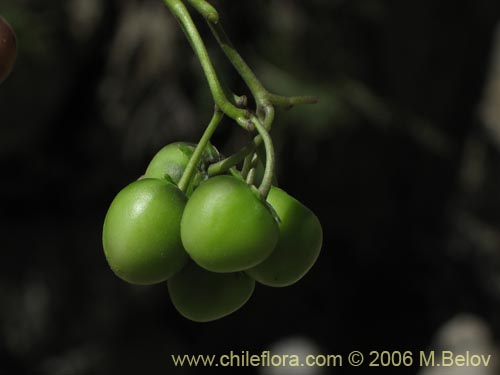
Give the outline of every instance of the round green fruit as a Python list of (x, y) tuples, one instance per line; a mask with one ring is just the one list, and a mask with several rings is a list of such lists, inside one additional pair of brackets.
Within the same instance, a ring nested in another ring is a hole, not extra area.
[(17, 43), (15, 34), (12, 28), (9, 24), (4, 18), (0, 16), (0, 83), (9, 75), (14, 65), (17, 55)]
[(270, 255), (276, 245), (279, 234), (279, 227), (267, 204), (244, 182), (232, 176), (223, 175), (211, 178), (201, 184), (189, 199), (183, 214), (181, 222), (181, 236), (184, 247), (190, 256), (198, 265), (212, 272), (238, 272), (256, 266)]
[[(169, 179), (177, 184), (180, 180), (189, 161), (196, 147), (196, 144), (181, 142), (176, 142), (165, 146), (152, 158), (146, 170), (144, 177), (148, 178)], [(198, 186), (200, 182), (207, 178), (206, 171), (208, 164), (218, 161), (220, 157), (218, 152), (214, 146), (209, 143), (203, 152), (196, 172), (187, 190), (187, 195), (190, 195), (194, 189)]]
[(293, 284), (302, 278), (314, 264), (318, 257), (321, 249), (323, 236), (321, 224), (315, 214), (298, 201), (279, 188), (272, 187), (267, 199), (268, 203), (273, 207), (281, 221), (279, 225), (280, 229), (280, 236), (275, 249), (269, 257), (257, 266), (246, 271), (246, 273), (262, 284), (275, 287), (283, 287)]
[(198, 322), (206, 322), (215, 320), (231, 314), (240, 308), (248, 301), (252, 294), (255, 286), (255, 281), (251, 278), (243, 273), (216, 273), (210, 272), (190, 262), (187, 266), (167, 282), (168, 286), (169, 294), (173, 304), (180, 314), (189, 319)]
[(183, 193), (174, 185), (166, 180), (148, 179), (142, 179), (133, 182), (120, 191), (112, 202), (105, 218), (103, 229), (103, 247), (108, 264), (117, 276), (126, 281), (135, 284), (147, 285), (164, 281), (180, 270), (187, 262), (189, 258), (183, 248), (180, 236), (180, 222), (187, 199)]

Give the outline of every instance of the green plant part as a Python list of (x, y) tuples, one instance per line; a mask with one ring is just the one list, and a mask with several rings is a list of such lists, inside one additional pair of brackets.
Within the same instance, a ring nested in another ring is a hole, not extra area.
[(215, 272), (238, 272), (256, 266), (270, 255), (276, 245), (279, 234), (279, 227), (270, 209), (257, 192), (243, 181), (232, 176), (222, 175), (211, 178), (200, 185), (194, 192), (187, 204), (181, 220), (181, 236), (184, 247), (194, 261), (203, 268)]
[[(251, 168), (249, 172), (249, 177), (251, 174), (251, 178), (247, 177), (247, 181), (248, 183), (252, 183), (255, 185), (260, 184), (263, 180), (265, 172), (265, 167), (262, 161), (262, 159), (258, 158), (256, 158), (253, 163)], [(275, 174), (274, 173), (272, 180), (272, 185), (274, 186), (278, 186), (278, 182)]]
[(292, 285), (303, 277), (313, 265), (319, 256), (322, 244), (322, 227), (316, 215), (305, 206), (282, 190), (273, 186), (270, 191), (267, 200), (275, 210), (280, 219), (280, 234), (278, 243), (272, 254), (264, 261), (255, 267), (246, 271), (246, 273), (262, 284), (274, 287), (282, 287)]
[[(166, 179), (178, 184), (196, 148), (196, 144), (181, 142), (176, 142), (164, 146), (151, 160), (146, 170), (144, 177), (149, 178)], [(192, 178), (186, 192), (188, 197), (196, 187), (204, 180), (208, 178), (206, 171), (209, 165), (220, 160), (220, 155), (216, 148), (209, 143), (205, 148), (196, 167), (196, 170)]]
[(16, 36), (13, 29), (9, 24), (4, 18), (0, 16), (0, 83), (9, 75), (14, 65), (17, 55), (17, 43)]
[(144, 285), (159, 283), (168, 279), (181, 269), (187, 262), (189, 258), (182, 245), (180, 235), (180, 222), (187, 198), (175, 185), (165, 180), (145, 178), (133, 182), (120, 191), (112, 202), (105, 218), (103, 229), (103, 247), (108, 264), (117, 276), (130, 283)]
[(238, 310), (248, 301), (252, 294), (255, 286), (255, 281), (251, 278), (243, 273), (216, 273), (210, 272), (191, 262), (167, 282), (170, 297), (173, 304), (180, 314), (189, 319), (198, 322), (209, 322), (226, 316)]
[[(322, 243), (322, 229), (317, 217), (299, 202), (276, 187), (274, 145), (269, 132), (275, 119), (275, 107), (288, 108), (298, 104), (315, 103), (317, 98), (308, 96), (285, 97), (268, 91), (232, 45), (221, 24), (217, 10), (206, 0), (162, 0), (178, 20), (200, 63), (214, 101), (213, 114), (197, 145), (181, 142), (167, 145), (153, 157), (143, 177), (123, 189), (112, 202), (105, 219), (103, 230), (103, 245), (106, 258), (113, 271), (123, 280), (136, 284), (152, 284), (167, 280), (170, 297), (176, 309), (186, 318), (199, 322), (213, 321), (232, 313), (244, 305), (253, 293), (256, 280), (270, 286), (288, 286), (303, 277), (317, 259)], [(251, 95), (250, 101), (234, 93), (220, 81), (201, 36), (186, 6), (186, 2), (205, 18), (211, 31), (228, 60), (245, 83)], [(210, 141), (225, 116), (251, 134), (251, 142), (223, 160)]]

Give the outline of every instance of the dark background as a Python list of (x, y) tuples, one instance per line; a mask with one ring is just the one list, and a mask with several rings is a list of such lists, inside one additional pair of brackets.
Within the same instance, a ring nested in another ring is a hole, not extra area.
[[(211, 114), (212, 101), (200, 67), (175, 21), (160, 0), (1, 0), (0, 12), (17, 31), (19, 50), (16, 68), (0, 88), (0, 229), (2, 237), (0, 267), (0, 374), (191, 374), (209, 371), (202, 368), (173, 368), (171, 353), (222, 353), (245, 350), (259, 353), (285, 338), (300, 337), (314, 344), (320, 353), (347, 353), (352, 350), (422, 350), (432, 346), (440, 326), (462, 313), (481, 322), (495, 343), (500, 342), (500, 139), (494, 129), (500, 128), (500, 95), (486, 96), (493, 72), (494, 31), (500, 16), (500, 2), (494, 0), (442, 1), (325, 0), (215, 1), (229, 36), (268, 88), (284, 94), (312, 94), (320, 96), (320, 104), (277, 112), (274, 135), (278, 156), (279, 185), (308, 206), (320, 217), (324, 232), (323, 252), (313, 270), (297, 285), (279, 290), (259, 286), (248, 304), (238, 312), (214, 323), (196, 324), (181, 317), (170, 303), (165, 284), (147, 287), (130, 286), (115, 277), (106, 264), (101, 245), (102, 221), (114, 194), (143, 173), (150, 159), (163, 145), (180, 140), (197, 141)], [(223, 56), (200, 18), (195, 17), (218, 71), (226, 83), (238, 93), (248, 93)], [(225, 121), (212, 142), (228, 155), (242, 145), (246, 135)], [(385, 368), (382, 373), (415, 374), (418, 368)], [(348, 374), (353, 368), (324, 368), (322, 373)], [(241, 368), (232, 371), (253, 374), (255, 370)], [(357, 372), (376, 373), (375, 369), (363, 368)]]

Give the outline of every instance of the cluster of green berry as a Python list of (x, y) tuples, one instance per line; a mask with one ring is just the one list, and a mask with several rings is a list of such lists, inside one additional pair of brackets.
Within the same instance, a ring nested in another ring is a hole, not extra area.
[(178, 186), (197, 145), (179, 142), (166, 145), (152, 159), (144, 175), (121, 190), (112, 202), (105, 219), (103, 230), (103, 245), (106, 258), (111, 268), (117, 276), (130, 283), (145, 285), (167, 281), (170, 298), (180, 314), (194, 321), (204, 322), (218, 319), (239, 309), (248, 301), (255, 288), (255, 281), (268, 286), (278, 287), (289, 286), (303, 277), (317, 260), (322, 244), (322, 229), (319, 220), (308, 208), (276, 186), (272, 186), (267, 197), (263, 198), (259, 191), (236, 172), (212, 176), (208, 175), (208, 167), (221, 159), (218, 151), (210, 143), (205, 147), (187, 187), (182, 190)]

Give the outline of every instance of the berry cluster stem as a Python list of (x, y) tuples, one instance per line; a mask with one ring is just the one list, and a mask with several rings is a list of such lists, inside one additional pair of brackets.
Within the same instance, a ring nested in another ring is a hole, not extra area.
[(210, 88), (215, 104), (227, 115), (235, 120), (238, 124), (247, 129), (248, 123), (249, 112), (244, 109), (238, 108), (229, 101), (225, 95), (225, 91), (219, 80), (214, 68), (212, 64), (204, 43), (188, 11), (181, 0), (163, 0), (172, 13), (178, 20), (186, 36), (199, 60)]
[[(213, 175), (223, 173), (235, 166), (245, 159), (243, 178), (248, 174), (253, 154), (258, 146), (263, 142), (265, 147), (266, 159), (264, 177), (258, 191), (265, 200), (273, 181), (275, 159), (273, 143), (269, 134), (274, 118), (275, 106), (289, 108), (297, 104), (311, 104), (317, 102), (317, 98), (310, 96), (294, 96), (290, 97), (273, 94), (266, 89), (232, 44), (219, 21), (219, 15), (216, 9), (205, 0), (186, 0), (194, 9), (204, 17), (220, 47), (230, 62), (246, 84), (255, 100), (256, 106), (255, 113), (245, 108), (247, 103), (246, 97), (233, 94), (219, 81), (203, 41), (189, 13), (182, 0), (162, 0), (178, 20), (184, 32), (201, 64), (216, 106), (221, 112), (234, 120), (241, 126), (249, 131), (257, 130), (258, 134), (248, 145), (226, 159), (209, 167), (208, 174)], [(220, 121), (216, 112), (210, 124), (200, 141), (199, 148), (198, 159), (216, 127)], [(180, 189), (186, 189), (198, 160), (193, 156), (188, 166), (192, 169), (186, 171), (179, 183)]]
[(184, 192), (186, 192), (190, 182), (198, 166), (201, 157), (203, 152), (208, 144), (213, 134), (217, 128), (224, 116), (224, 114), (220, 111), (218, 107), (215, 107), (214, 113), (210, 122), (206, 128), (195, 149), (178, 184), (179, 189)]
[[(208, 174), (212, 176), (224, 173), (231, 168), (238, 164), (246, 158), (250, 154), (254, 152), (262, 143), (262, 139), (261, 135), (256, 135), (253, 139), (249, 144), (242, 148), (238, 151), (225, 159), (219, 162), (212, 164), (208, 169)], [(265, 118), (264, 121), (264, 126), (267, 131), (269, 131), (274, 120), (275, 110), (273, 106), (264, 107)]]

